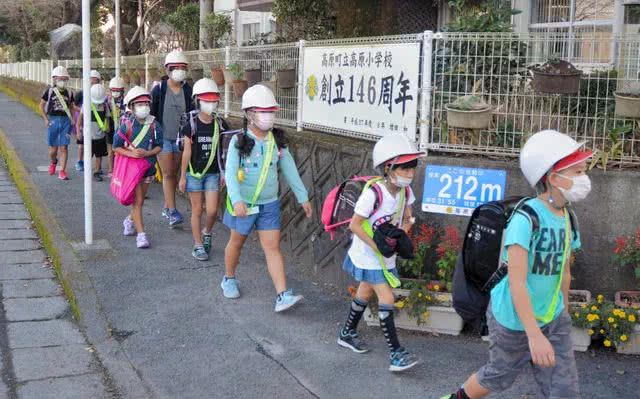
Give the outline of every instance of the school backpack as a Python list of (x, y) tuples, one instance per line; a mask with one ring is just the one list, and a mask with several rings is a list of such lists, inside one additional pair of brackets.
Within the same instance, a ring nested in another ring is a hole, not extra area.
[[(533, 237), (539, 232), (539, 219), (535, 210), (525, 202), (531, 198), (527, 197), (512, 197), (504, 200), (490, 202), (480, 206), (474, 210), (468, 224), (462, 250), (455, 268), (453, 279), (453, 307), (460, 316), (478, 332), (486, 331), (486, 320), (485, 315), (489, 303), (491, 290), (507, 275), (507, 265), (501, 262), (503, 243), (503, 234), (511, 218), (517, 212), (522, 212), (531, 220)], [(577, 220), (573, 211), (569, 209), (570, 219), (574, 238), (578, 231)]]
[[(353, 176), (332, 189), (328, 194), (324, 201), (321, 215), (321, 219), (325, 231), (329, 233), (331, 240), (333, 240), (338, 232), (345, 231), (353, 216), (356, 203), (363, 192), (367, 189), (373, 189), (376, 195), (376, 198), (372, 214), (375, 214), (379, 209), (382, 203), (383, 195), (381, 190), (376, 183), (382, 181), (382, 177), (378, 176)], [(409, 189), (407, 186), (406, 191), (406, 198), (409, 199)]]

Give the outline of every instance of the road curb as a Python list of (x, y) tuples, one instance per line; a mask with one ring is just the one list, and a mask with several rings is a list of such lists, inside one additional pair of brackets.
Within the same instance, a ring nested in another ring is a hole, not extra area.
[(124, 397), (145, 398), (152, 397), (151, 390), (141, 378), (119, 344), (110, 334), (111, 328), (108, 320), (102, 312), (100, 302), (84, 265), (77, 257), (61, 226), (33, 181), (30, 174), (4, 131), (0, 128), (0, 155), (5, 161), (8, 169), (32, 218), (33, 224), (41, 238), (42, 243), (52, 261), (56, 275), (69, 301), (74, 317), (78, 321), (88, 340), (96, 349), (98, 356)]

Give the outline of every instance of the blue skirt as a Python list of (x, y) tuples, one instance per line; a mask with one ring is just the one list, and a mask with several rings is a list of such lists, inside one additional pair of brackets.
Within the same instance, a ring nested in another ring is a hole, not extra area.
[[(352, 276), (356, 281), (360, 282), (364, 282), (375, 285), (380, 284), (388, 284), (385, 277), (382, 269), (373, 270), (360, 268), (354, 265), (348, 254), (344, 260), (342, 268), (346, 272)], [(399, 278), (397, 268), (387, 270), (392, 274)]]

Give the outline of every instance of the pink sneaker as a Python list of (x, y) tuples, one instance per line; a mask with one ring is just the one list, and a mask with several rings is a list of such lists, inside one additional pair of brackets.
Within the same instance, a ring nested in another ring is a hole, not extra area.
[(126, 217), (123, 222), (123, 228), (124, 226), (123, 235), (126, 236), (132, 236), (136, 234), (134, 223), (129, 217)]
[(141, 249), (145, 248), (149, 248), (150, 244), (150, 243), (145, 233), (140, 233), (137, 235), (136, 242), (137, 248)]
[(69, 180), (69, 179), (66, 172), (61, 170), (59, 173), (58, 178), (61, 180)]
[(50, 163), (48, 170), (48, 174), (50, 175), (54, 175), (55, 173), (56, 168), (57, 164), (55, 163)]

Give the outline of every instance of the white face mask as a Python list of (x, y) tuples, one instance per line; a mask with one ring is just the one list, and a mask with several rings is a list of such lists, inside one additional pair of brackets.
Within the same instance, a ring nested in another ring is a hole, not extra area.
[(271, 112), (254, 112), (253, 122), (256, 127), (262, 131), (268, 131), (272, 129), (274, 125), (275, 113)]
[(150, 112), (150, 106), (148, 105), (138, 105), (134, 106), (134, 112), (135, 116), (139, 119), (145, 119), (149, 116)]
[(583, 175), (575, 177), (570, 177), (559, 174), (558, 175), (573, 182), (572, 188), (566, 189), (559, 187), (558, 188), (561, 192), (566, 200), (570, 202), (577, 202), (583, 200), (587, 197), (591, 190), (591, 183), (590, 179), (587, 175)]
[(116, 99), (120, 98), (121, 96), (121, 92), (117, 91), (112, 91), (111, 93), (113, 98)]
[(412, 184), (413, 178), (408, 178), (396, 175), (390, 175), (390, 179), (392, 183), (398, 187), (403, 188), (410, 186)]
[(186, 77), (186, 70), (178, 69), (174, 69), (174, 70), (170, 72), (170, 78), (176, 82), (180, 83), (184, 81)]
[(215, 113), (217, 109), (218, 105), (218, 102), (206, 102), (201, 100), (199, 104), (200, 104), (200, 111), (206, 114), (211, 115)]
[(60, 89), (64, 89), (66, 86), (66, 81), (62, 80), (57, 80), (55, 84)]

